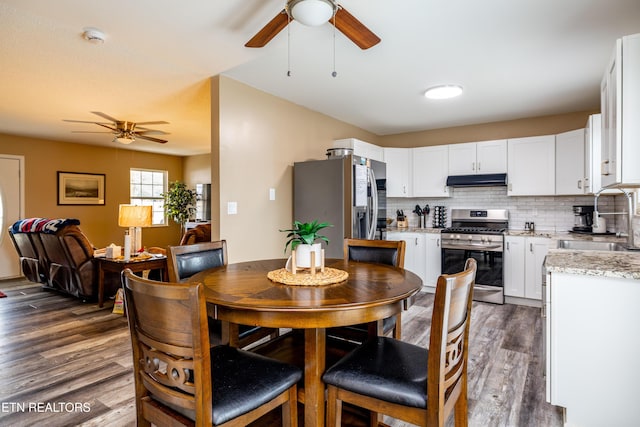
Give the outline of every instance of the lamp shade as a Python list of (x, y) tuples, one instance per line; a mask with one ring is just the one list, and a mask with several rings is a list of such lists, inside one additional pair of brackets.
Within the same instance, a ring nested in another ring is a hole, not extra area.
[(122, 204), (119, 207), (119, 212), (118, 225), (121, 227), (148, 227), (152, 225), (152, 206), (141, 206)]
[(327, 22), (335, 14), (335, 7), (333, 2), (329, 0), (292, 0), (289, 4), (290, 12), (293, 18), (297, 21), (307, 26), (318, 26)]

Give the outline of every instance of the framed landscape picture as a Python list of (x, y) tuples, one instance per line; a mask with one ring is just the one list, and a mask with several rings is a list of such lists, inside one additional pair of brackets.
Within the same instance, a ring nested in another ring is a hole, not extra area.
[(57, 171), (58, 197), (58, 205), (105, 205), (105, 174), (80, 173), (72, 172), (65, 172)]

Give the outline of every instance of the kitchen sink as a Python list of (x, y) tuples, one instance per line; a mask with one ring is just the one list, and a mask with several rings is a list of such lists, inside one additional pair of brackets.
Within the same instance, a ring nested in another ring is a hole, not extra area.
[(625, 245), (621, 243), (616, 242), (594, 241), (572, 240), (558, 240), (558, 248), (564, 249), (583, 250), (613, 251), (623, 251), (627, 250)]

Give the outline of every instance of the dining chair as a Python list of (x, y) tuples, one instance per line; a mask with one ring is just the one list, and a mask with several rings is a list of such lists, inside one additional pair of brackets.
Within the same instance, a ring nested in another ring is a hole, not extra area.
[(342, 403), (347, 402), (371, 411), (370, 425), (377, 425), (379, 413), (420, 426), (443, 426), (453, 410), (456, 426), (466, 426), (468, 419), (467, 391), (468, 339), (473, 289), (477, 265), (473, 258), (466, 260), (464, 272), (442, 276), (438, 278), (433, 308), (428, 349), (388, 337), (374, 337), (358, 347), (326, 371), (322, 378), (327, 385), (327, 426), (332, 427), (341, 424)]
[(132, 345), (137, 426), (157, 425), (162, 426), (245, 426), (281, 405), (283, 426), (297, 426), (297, 382), (302, 378), (302, 371), (295, 366), (226, 345), (210, 347), (204, 287), (203, 283), (169, 283), (140, 278), (127, 268), (122, 275), (124, 295)]
[[(227, 266), (227, 249), (226, 240), (167, 247), (167, 254), (168, 274), (170, 282), (187, 282), (195, 274), (208, 269)], [(227, 343), (236, 347), (244, 348), (266, 337), (275, 338), (280, 334), (278, 329), (246, 325), (230, 324), (228, 329), (222, 327), (222, 323), (210, 317), (209, 326), (211, 335), (210, 340), (213, 346), (222, 343)]]
[[(396, 267), (404, 268), (404, 261), (406, 244), (405, 241), (369, 240), (361, 239), (345, 238), (343, 243), (344, 251), (344, 258), (350, 261), (375, 263), (389, 265)], [(360, 324), (356, 325), (327, 329), (327, 335), (331, 337), (345, 339), (358, 342), (364, 342), (368, 338), (369, 332), (370, 324)], [(375, 323), (377, 328), (376, 335), (384, 335), (392, 333), (395, 338), (401, 339), (401, 314), (397, 314), (380, 322)]]

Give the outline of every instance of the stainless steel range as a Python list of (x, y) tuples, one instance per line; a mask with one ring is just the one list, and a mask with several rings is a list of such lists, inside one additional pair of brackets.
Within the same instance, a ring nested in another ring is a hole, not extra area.
[(452, 209), (451, 214), (451, 227), (444, 229), (441, 234), (442, 268), (442, 274), (450, 274), (462, 271), (467, 258), (472, 257), (477, 261), (477, 270), (474, 291), (474, 300), (500, 304), (504, 304), (504, 285), (503, 260), (504, 234), (508, 227), (508, 211), (501, 209), (482, 210)]

